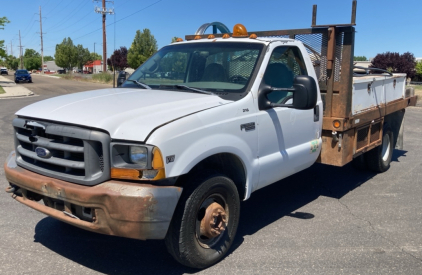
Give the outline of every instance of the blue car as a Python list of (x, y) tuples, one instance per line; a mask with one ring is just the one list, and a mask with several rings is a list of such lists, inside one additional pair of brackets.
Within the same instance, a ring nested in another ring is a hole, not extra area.
[(30, 74), (27, 70), (21, 69), (23, 70), (16, 70), (14, 74), (14, 79), (15, 83), (23, 82), (23, 81), (27, 82), (32, 83), (32, 78)]

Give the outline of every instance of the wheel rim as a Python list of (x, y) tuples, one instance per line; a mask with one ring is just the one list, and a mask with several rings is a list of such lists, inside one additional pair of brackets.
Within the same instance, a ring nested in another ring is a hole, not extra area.
[(383, 161), (387, 161), (389, 157), (390, 151), (390, 136), (387, 134), (383, 136), (382, 147), (382, 159)]
[(212, 248), (221, 239), (224, 234), (226, 228), (229, 221), (229, 212), (228, 205), (224, 197), (219, 194), (213, 194), (206, 198), (203, 202), (199, 208), (197, 213), (196, 228), (196, 238), (198, 242), (202, 247), (207, 248)]

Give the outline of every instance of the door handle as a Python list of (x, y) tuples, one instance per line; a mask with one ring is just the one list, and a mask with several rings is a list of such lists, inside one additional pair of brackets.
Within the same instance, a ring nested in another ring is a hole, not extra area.
[(319, 120), (319, 115), (320, 117), (319, 112), (319, 105), (316, 105), (314, 108), (314, 122), (320, 121)]

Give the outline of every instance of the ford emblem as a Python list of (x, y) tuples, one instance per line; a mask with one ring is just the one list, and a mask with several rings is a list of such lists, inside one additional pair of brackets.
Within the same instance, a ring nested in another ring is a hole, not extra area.
[(51, 152), (47, 149), (41, 147), (37, 147), (35, 150), (35, 154), (36, 153), (38, 157), (43, 158), (50, 158), (51, 156)]

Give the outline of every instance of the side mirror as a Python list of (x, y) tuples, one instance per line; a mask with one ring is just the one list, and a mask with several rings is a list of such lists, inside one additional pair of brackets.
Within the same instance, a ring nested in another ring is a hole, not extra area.
[[(314, 79), (309, 76), (305, 76), (301, 75), (294, 78), (293, 88), (275, 88), (268, 85), (262, 85), (259, 91), (258, 100), (260, 110), (264, 110), (276, 107), (285, 107), (298, 109), (303, 110), (313, 109), (316, 105), (317, 99), (317, 85)], [(272, 92), (287, 92), (293, 92), (293, 104), (279, 104), (270, 102), (267, 98), (267, 95)]]

